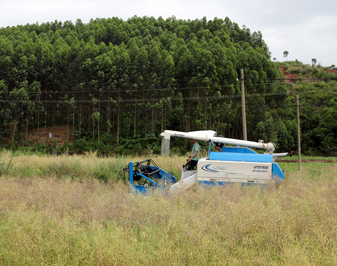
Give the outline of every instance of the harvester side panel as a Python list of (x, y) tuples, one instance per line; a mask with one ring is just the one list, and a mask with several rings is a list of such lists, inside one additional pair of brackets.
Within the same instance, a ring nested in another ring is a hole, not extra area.
[(212, 160), (208, 160), (205, 158), (199, 160), (198, 167), (197, 175), (198, 181), (230, 182), (253, 183), (269, 183), (272, 179), (272, 163), (250, 162), (226, 161)]
[(209, 158), (211, 160), (231, 161), (244, 162), (255, 162), (268, 163), (272, 163), (273, 159), (273, 155), (269, 154), (265, 154), (247, 153), (239, 153), (215, 152), (211, 152)]

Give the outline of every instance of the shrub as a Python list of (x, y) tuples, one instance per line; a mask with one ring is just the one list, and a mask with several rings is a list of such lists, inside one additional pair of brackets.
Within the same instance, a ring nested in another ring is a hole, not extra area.
[(38, 152), (47, 153), (48, 149), (49, 150), (47, 146), (44, 144), (40, 142), (36, 143), (38, 144), (33, 145), (32, 150), (34, 152)]
[(298, 68), (294, 69), (291, 69), (290, 72), (292, 74), (299, 74), (300, 73), (300, 69)]
[(300, 82), (304, 81), (303, 80), (302, 74), (299, 74), (298, 77), (298, 81)]
[(182, 152), (179, 147), (173, 147), (170, 151), (170, 156), (176, 155), (181, 156), (184, 154), (186, 154)]
[(143, 149), (141, 144), (140, 143), (136, 143), (133, 147), (132, 151), (136, 154), (137, 154), (137, 155), (141, 153)]
[(121, 146), (117, 146), (115, 149), (115, 154), (120, 155), (127, 155), (131, 154), (131, 153), (130, 149), (125, 149), (124, 145), (119, 145)]

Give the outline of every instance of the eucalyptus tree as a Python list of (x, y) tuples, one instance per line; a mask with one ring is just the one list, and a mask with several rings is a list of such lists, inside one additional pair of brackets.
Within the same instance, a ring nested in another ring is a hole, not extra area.
[(121, 120), (123, 119), (121, 107), (122, 94), (121, 93), (123, 89), (123, 92), (128, 88), (130, 76), (129, 75), (130, 57), (128, 53), (127, 52), (125, 45), (121, 45), (120, 47), (116, 46), (114, 47), (115, 59), (114, 64), (115, 62), (116, 74), (116, 87), (118, 91), (118, 95), (117, 99), (118, 103), (117, 112), (117, 144), (119, 144), (119, 142), (121, 131)]
[(134, 101), (133, 103), (134, 107), (133, 128), (134, 130), (133, 135), (136, 136), (137, 132), (137, 124), (138, 118), (137, 112), (139, 103), (138, 102), (139, 96), (144, 95), (144, 92), (142, 92), (142, 88), (146, 88), (147, 83), (148, 79), (149, 67), (149, 62), (147, 49), (145, 47), (139, 48), (137, 42), (138, 38), (136, 37), (129, 41), (128, 46), (128, 51), (130, 58), (131, 63), (129, 68), (130, 72), (130, 82), (133, 94), (134, 94)]
[[(114, 72), (113, 63), (111, 59), (107, 53), (103, 53), (96, 57), (93, 62), (94, 77), (98, 78), (95, 82), (96, 92), (96, 97), (98, 97), (98, 106), (97, 111), (100, 115), (95, 115), (97, 122), (98, 140), (100, 140), (100, 129), (101, 121), (103, 121), (103, 114), (109, 113), (109, 102), (106, 104), (104, 95), (110, 90), (113, 84)], [(110, 125), (108, 121), (109, 121), (109, 114), (106, 120), (106, 124)], [(101, 105), (102, 99), (105, 101)]]
[[(0, 112), (1, 115), (4, 120), (5, 126), (9, 128), (10, 133), (10, 137), (12, 144), (14, 141), (16, 132), (17, 132), (19, 120), (24, 118), (25, 112), (27, 115), (26, 119), (30, 120), (28, 116), (31, 110), (33, 105), (30, 101), (29, 96), (29, 92), (36, 90), (37, 95), (40, 93), (38, 85), (37, 87), (35, 82), (29, 88), (27, 81), (18, 83), (18, 87), (11, 88), (5, 84), (4, 80), (0, 80), (0, 92), (2, 108)], [(27, 125), (26, 137), (28, 132), (28, 123)]]
[(283, 57), (286, 59), (288, 57), (289, 53), (288, 51), (284, 51), (283, 53)]

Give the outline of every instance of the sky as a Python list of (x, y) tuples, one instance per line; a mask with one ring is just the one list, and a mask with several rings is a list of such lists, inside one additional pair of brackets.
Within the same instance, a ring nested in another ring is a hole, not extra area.
[[(143, 17), (143, 16), (168, 18), (174, 16), (178, 19), (202, 19), (205, 15), (208, 20), (212, 20), (216, 17), (224, 19), (227, 17), (241, 27), (245, 25), (251, 32), (260, 31), (271, 53), (271, 58), (281, 62), (287, 60), (298, 60), (305, 64), (311, 64), (314, 57), (323, 67), (337, 65), (337, 55), (336, 51), (337, 43), (337, 0), (285, 0), (281, 1), (269, 0), (244, 0), (238, 1), (216, 0), (134, 0), (25, 0), (0, 0), (0, 27), (13, 26), (47, 22), (71, 20), (74, 24), (78, 18), (84, 23), (88, 23), (90, 19), (116, 17), (126, 20), (134, 16)], [(283, 52), (288, 51), (288, 57), (284, 59)]]

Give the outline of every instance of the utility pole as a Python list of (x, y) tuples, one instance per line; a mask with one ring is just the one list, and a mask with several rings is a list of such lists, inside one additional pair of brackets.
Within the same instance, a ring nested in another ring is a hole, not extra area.
[(247, 140), (247, 133), (246, 118), (245, 101), (244, 81), (244, 70), (242, 69), (240, 70), (241, 78), (241, 85), (242, 103), (242, 114), (243, 132), (243, 140)]
[(299, 107), (299, 95), (297, 95), (297, 125), (298, 133), (297, 131), (298, 135), (298, 169), (300, 173), (302, 169), (301, 166), (301, 147), (300, 130), (300, 124)]

